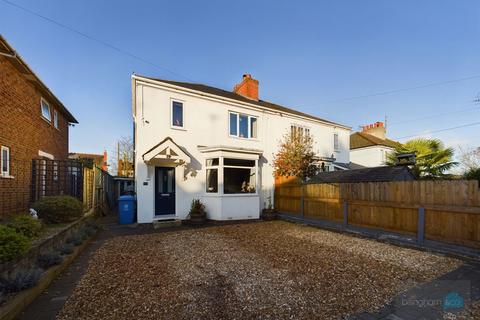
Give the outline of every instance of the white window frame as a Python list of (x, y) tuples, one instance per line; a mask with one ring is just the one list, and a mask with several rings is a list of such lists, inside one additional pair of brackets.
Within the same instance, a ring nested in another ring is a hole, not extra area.
[[(0, 174), (3, 177), (10, 177), (10, 148), (5, 146), (1, 146), (0, 151)], [(7, 152), (7, 169), (5, 172), (3, 169), (4, 158), (3, 156), (5, 149)]]
[(58, 129), (58, 114), (57, 110), (53, 110), (53, 123), (55, 128)]
[[(233, 156), (223, 156), (221, 160), (221, 164), (220, 168), (222, 172), (222, 195), (227, 197), (232, 196), (258, 196), (259, 179), (258, 174), (259, 174), (258, 165), (258, 159), (252, 160), (254, 159), (249, 159), (241, 158)], [(229, 168), (248, 169), (254, 168), (255, 170), (255, 192), (249, 193), (251, 192), (241, 193), (232, 193), (226, 194), (224, 190), (225, 188), (225, 181), (224, 183), (225, 177), (225, 168)], [(242, 166), (229, 165), (225, 165), (224, 162), (225, 158), (226, 159), (245, 160), (250, 161), (254, 161), (254, 167)]]
[[(185, 101), (184, 101), (177, 99), (170, 99), (170, 124), (173, 129), (185, 130)], [(174, 102), (182, 104), (182, 126), (175, 125), (173, 122), (173, 108)]]
[(333, 137), (333, 148), (335, 152), (339, 152), (340, 151), (339, 140), (339, 136), (337, 132), (334, 132)]
[[(42, 118), (50, 123), (52, 122), (52, 114), (50, 105), (45, 99), (41, 98), (40, 102), (41, 112), (41, 116)], [(43, 111), (44, 109), (44, 104), (48, 109), (48, 117), (45, 116)]]
[[(220, 168), (224, 165), (220, 162), (224, 160), (219, 157), (210, 157), (212, 158), (207, 158), (205, 161), (205, 193), (208, 195), (216, 195), (220, 194)], [(217, 170), (217, 192), (211, 192), (207, 191), (207, 182), (208, 184), (207, 177), (207, 170), (210, 170), (208, 169), (213, 170), (213, 169)], [(207, 165), (208, 161), (208, 160), (212, 160), (216, 158), (218, 158), (219, 163), (217, 164), (219, 165)]]
[[(230, 137), (242, 139), (258, 140), (259, 132), (259, 117), (233, 111), (229, 111), (228, 114), (228, 133)], [(248, 136), (246, 137), (240, 137), (240, 116), (244, 116), (247, 117), (248, 129)], [(232, 136), (231, 131), (231, 126), (230, 115), (234, 113), (237, 117), (237, 134)], [(252, 118), (256, 119), (257, 127), (257, 137), (251, 137), (251, 118)]]
[(297, 133), (300, 129), (302, 135), (306, 134), (310, 135), (310, 127), (302, 125), (296, 124), (297, 123), (292, 123), (290, 126), (290, 135), (293, 136), (293, 128), (297, 128), (295, 130)]

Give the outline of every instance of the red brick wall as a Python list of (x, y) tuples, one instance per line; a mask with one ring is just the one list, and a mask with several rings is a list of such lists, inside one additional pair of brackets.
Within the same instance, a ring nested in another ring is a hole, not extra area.
[(239, 94), (250, 99), (257, 100), (258, 100), (259, 96), (259, 94), (258, 90), (259, 84), (258, 80), (253, 79), (250, 74), (245, 74), (241, 83), (237, 84), (234, 88), (234, 92)]
[[(38, 157), (39, 149), (52, 155), (59, 160), (65, 160), (68, 156), (68, 122), (56, 107), (54, 103), (45, 96), (15, 68), (8, 58), (0, 56), (0, 145), (10, 147), (10, 174), (13, 178), (0, 178), (0, 218), (8, 214), (17, 207), (27, 206), (26, 202), (29, 197), (31, 174), (31, 160)], [(49, 103), (52, 117), (52, 124), (42, 118), (40, 104), (41, 96)], [(53, 112), (56, 108), (58, 115), (58, 130), (53, 126)]]

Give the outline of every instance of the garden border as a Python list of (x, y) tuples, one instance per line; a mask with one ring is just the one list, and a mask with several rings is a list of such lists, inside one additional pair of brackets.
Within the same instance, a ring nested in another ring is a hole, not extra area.
[[(0, 320), (10, 320), (14, 319), (47, 288), (48, 288), (53, 281), (73, 262), (96, 237), (98, 231), (97, 229), (96, 233), (79, 246), (75, 248), (73, 252), (65, 258), (60, 265), (54, 266), (45, 271), (38, 283), (33, 287), (19, 292), (15, 296), (0, 307)], [(84, 221), (85, 217), (69, 225), (71, 226)], [(51, 237), (53, 237), (71, 229), (70, 228), (66, 228), (59, 233)]]

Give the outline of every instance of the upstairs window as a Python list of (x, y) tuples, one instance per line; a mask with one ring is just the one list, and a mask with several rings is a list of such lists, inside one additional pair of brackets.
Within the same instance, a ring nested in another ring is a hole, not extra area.
[(334, 133), (334, 151), (339, 151), (339, 144), (338, 133)]
[(171, 112), (172, 117), (171, 122), (171, 126), (173, 127), (180, 128), (184, 128), (184, 107), (182, 102), (176, 101), (172, 101)]
[(10, 176), (10, 150), (8, 147), (2, 146), (0, 152), (1, 150), (0, 159), (1, 165), (0, 172), (1, 176)]
[(53, 112), (53, 121), (54, 127), (58, 129), (58, 113), (55, 109)]
[(253, 116), (231, 112), (229, 114), (229, 132), (231, 136), (242, 138), (251, 138), (256, 139), (258, 136), (258, 118)]
[(41, 114), (44, 119), (50, 122), (52, 121), (51, 116), (50, 107), (48, 103), (42, 98), (41, 101)]
[(310, 129), (308, 128), (297, 125), (291, 125), (291, 137), (298, 137), (309, 136), (310, 134)]

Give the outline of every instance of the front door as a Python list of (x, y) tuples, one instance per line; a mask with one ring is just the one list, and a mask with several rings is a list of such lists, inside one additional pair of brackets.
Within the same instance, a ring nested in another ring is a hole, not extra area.
[(155, 216), (166, 215), (175, 215), (175, 168), (171, 167), (155, 167)]

